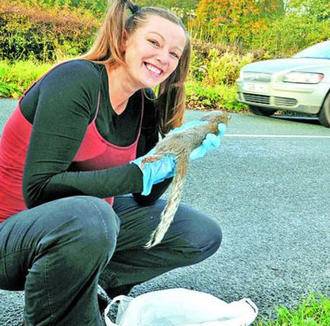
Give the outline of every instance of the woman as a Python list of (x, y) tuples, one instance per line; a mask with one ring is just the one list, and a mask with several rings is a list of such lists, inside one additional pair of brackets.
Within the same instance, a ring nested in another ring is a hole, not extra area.
[[(221, 230), (210, 218), (184, 205), (179, 207), (172, 225), (161, 244), (149, 250), (143, 248), (158, 223), (164, 200), (157, 200), (167, 188), (175, 171), (175, 162), (172, 156), (141, 167), (137, 158), (147, 154), (158, 141), (158, 133), (165, 134), (182, 123), (184, 107), (184, 83), (189, 65), (190, 45), (188, 35), (179, 19), (164, 9), (154, 8), (139, 8), (129, 1), (115, 0), (110, 8), (92, 49), (79, 59), (68, 61), (55, 67), (32, 86), (24, 95), (3, 130), (0, 149), (0, 248), (0, 288), (10, 290), (25, 290), (25, 306), (24, 319), (26, 325), (104, 325), (97, 298), (98, 282), (111, 297), (121, 293), (127, 293), (131, 287), (177, 267), (200, 262), (215, 252), (221, 243)], [(154, 100), (150, 89), (159, 86), (159, 97)], [(204, 154), (210, 145), (206, 141), (201, 147)], [(125, 15), (128, 8), (132, 14)]]

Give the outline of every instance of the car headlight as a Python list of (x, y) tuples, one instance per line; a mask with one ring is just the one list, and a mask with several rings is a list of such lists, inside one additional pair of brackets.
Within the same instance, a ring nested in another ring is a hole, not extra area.
[(320, 73), (300, 72), (294, 72), (294, 71), (286, 74), (283, 78), (283, 82), (295, 83), (312, 84), (317, 84), (324, 78), (324, 74)]

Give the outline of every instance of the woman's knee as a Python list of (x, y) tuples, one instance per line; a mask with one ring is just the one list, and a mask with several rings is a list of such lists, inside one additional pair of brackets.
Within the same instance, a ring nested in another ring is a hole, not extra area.
[[(191, 245), (200, 253), (199, 258), (201, 260), (205, 259), (215, 253), (219, 249), (222, 239), (222, 234), (220, 226), (213, 220), (205, 216), (203, 223), (194, 226), (199, 234), (199, 236), (195, 239), (190, 239)], [(195, 233), (196, 235), (196, 230)]]
[(105, 264), (114, 252), (119, 231), (119, 220), (109, 204), (100, 199), (86, 196), (75, 196), (53, 201), (22, 212), (2, 223), (0, 242), (8, 243), (0, 250), (4, 260), (0, 264), (5, 264), (9, 277), (6, 281), (7, 286), (13, 287), (24, 282), (25, 275), (31, 274), (31, 266), (40, 272), (44, 269), (44, 263), (60, 273), (65, 273), (69, 270), (90, 270)]
[(195, 263), (203, 260), (207, 258), (216, 252), (219, 248), (221, 244), (222, 238), (222, 233), (221, 229), (219, 225), (216, 221), (205, 215), (197, 211), (190, 209), (189, 210), (185, 209), (185, 213), (184, 222), (179, 223), (182, 225), (180, 232), (182, 235), (184, 241), (190, 246), (191, 256)]
[(75, 216), (77, 220), (77, 226), (80, 230), (81, 236), (84, 242), (92, 244), (96, 247), (101, 247), (106, 248), (115, 245), (117, 237), (119, 233), (120, 225), (120, 221), (110, 205), (105, 201), (99, 198), (88, 196), (78, 196), (74, 199), (76, 202), (76, 212)]
[(53, 202), (52, 206), (46, 207), (53, 210), (52, 217), (46, 221), (48, 232), (41, 238), (39, 250), (46, 246), (56, 246), (57, 243), (62, 243), (68, 255), (72, 252), (78, 252), (83, 249), (86, 257), (96, 258), (105, 254), (110, 255), (114, 251), (118, 234), (119, 233), (120, 223), (119, 219), (109, 204), (103, 200), (92, 196), (75, 196), (58, 200)]

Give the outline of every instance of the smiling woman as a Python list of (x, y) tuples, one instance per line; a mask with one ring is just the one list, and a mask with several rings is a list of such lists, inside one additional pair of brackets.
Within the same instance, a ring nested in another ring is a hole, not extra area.
[[(185, 47), (186, 41), (185, 31), (179, 26), (163, 18), (152, 16), (140, 28), (130, 35), (124, 31), (124, 41), (123, 48), (125, 65), (106, 65), (108, 71), (109, 79), (114, 81), (109, 86), (111, 103), (116, 109), (117, 103), (122, 103), (122, 99), (128, 96), (123, 92), (118, 92), (124, 83), (128, 94), (133, 93), (139, 89), (156, 87), (163, 82), (174, 72), (177, 67)], [(157, 32), (158, 29), (162, 32)]]
[[(159, 86), (159, 93), (157, 99), (157, 106), (159, 115), (160, 131), (163, 135), (172, 128), (178, 126), (182, 123), (185, 97), (184, 84), (188, 73), (191, 51), (190, 38), (181, 20), (168, 10), (154, 7), (144, 7), (140, 8), (134, 5), (130, 5), (130, 1), (115, 1), (108, 11), (107, 15), (91, 50), (81, 58), (99, 62), (105, 65), (109, 74), (116, 75), (115, 82), (119, 80), (118, 84), (123, 85), (118, 78), (117, 74), (125, 70), (125, 77), (128, 71), (134, 86), (121, 97), (127, 97), (127, 93), (136, 87), (142, 88)], [(123, 6), (126, 2), (134, 14), (126, 16)], [(148, 75), (147, 81), (140, 77), (145, 76), (145, 68), (154, 73)], [(117, 18), (120, 11), (124, 21), (110, 19), (116, 14)], [(116, 89), (116, 85), (112, 85), (109, 90), (113, 95), (118, 92), (111, 91), (111, 87)], [(116, 98), (113, 102), (121, 103), (122, 99)]]
[[(109, 296), (127, 293), (134, 285), (148, 280), (174, 268), (193, 264), (205, 259), (216, 251), (221, 241), (220, 227), (207, 216), (184, 205), (179, 205), (174, 220), (161, 245), (146, 251), (144, 246), (159, 220), (166, 201), (159, 199), (171, 182), (177, 165), (173, 156), (166, 156), (158, 161), (140, 166), (137, 159), (148, 155), (160, 136), (182, 123), (185, 105), (184, 83), (187, 77), (190, 55), (190, 41), (184, 25), (175, 15), (164, 9), (148, 7), (140, 8), (127, 0), (113, 0), (94, 44), (88, 54), (55, 66), (27, 90), (4, 127), (0, 144), (0, 288), (8, 290), (25, 290), (25, 323), (29, 325), (50, 324), (59, 325), (103, 325), (101, 305), (97, 305), (97, 290), (100, 283)], [(151, 88), (158, 88), (157, 99)]]

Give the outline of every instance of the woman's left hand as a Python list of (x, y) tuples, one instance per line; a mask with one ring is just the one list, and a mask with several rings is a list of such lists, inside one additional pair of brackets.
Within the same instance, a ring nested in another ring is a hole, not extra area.
[(193, 150), (190, 155), (190, 159), (193, 160), (201, 158), (205, 156), (208, 152), (212, 151), (220, 146), (222, 137), (223, 137), (226, 129), (226, 125), (222, 123), (221, 123), (218, 126), (219, 133), (216, 135), (212, 133), (208, 133), (200, 146)]
[[(190, 159), (193, 160), (198, 159), (203, 157), (209, 152), (219, 147), (221, 143), (221, 140), (224, 135), (226, 129), (226, 125), (222, 123), (219, 123), (218, 126), (219, 133), (216, 135), (212, 133), (207, 134), (201, 145), (192, 151), (190, 155)], [(179, 132), (207, 123), (206, 121), (197, 120), (193, 120), (183, 124), (183, 125), (177, 128), (173, 129), (170, 133), (175, 133)]]

